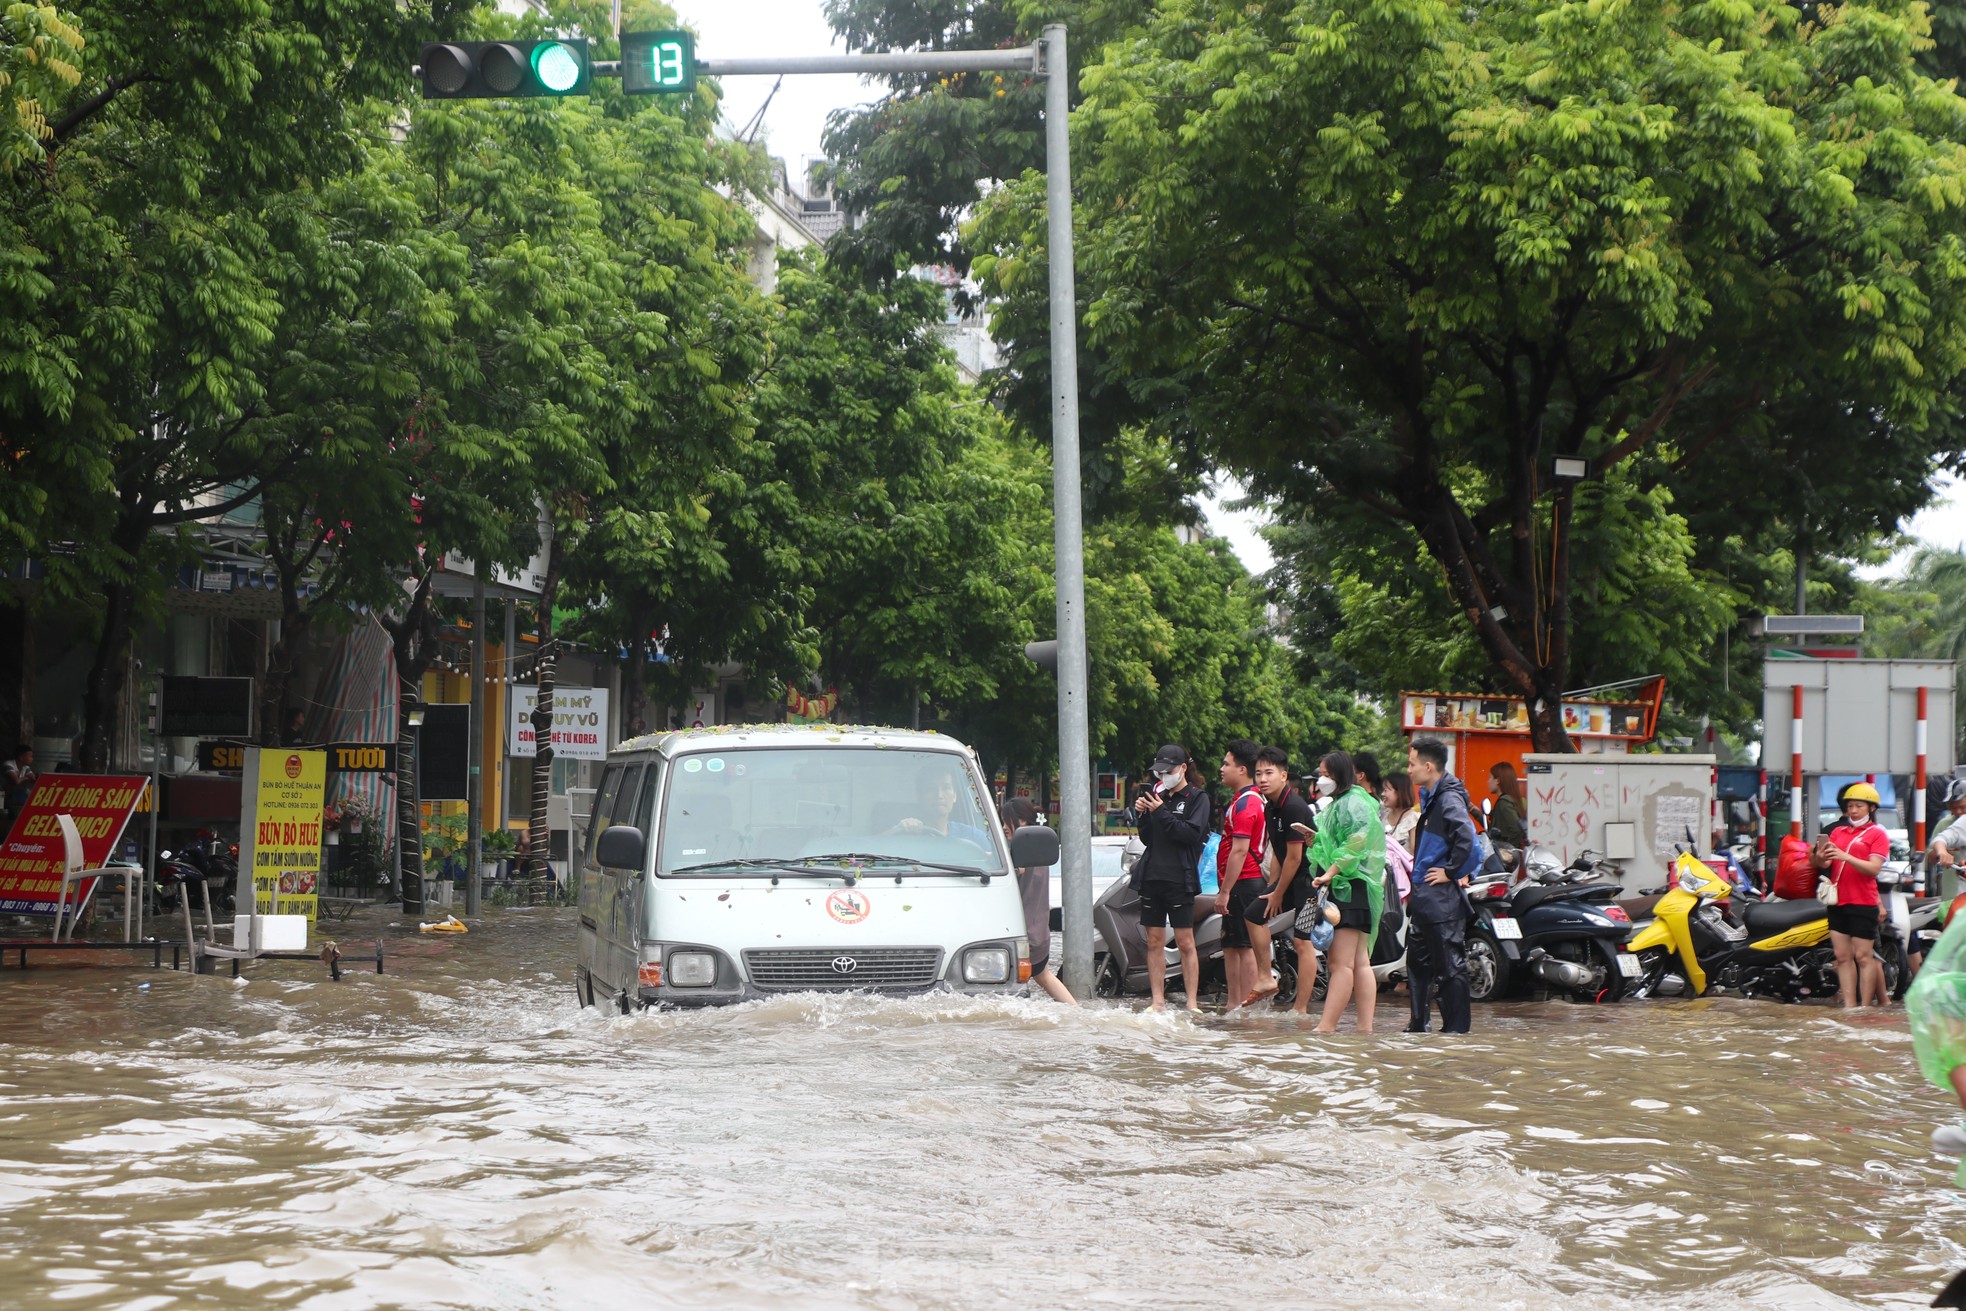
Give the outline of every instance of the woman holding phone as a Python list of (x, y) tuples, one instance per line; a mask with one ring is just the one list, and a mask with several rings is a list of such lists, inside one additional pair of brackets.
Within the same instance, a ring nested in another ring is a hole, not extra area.
[(1811, 853), (1812, 863), (1834, 881), (1835, 902), (1829, 909), (1830, 936), (1836, 962), (1842, 1005), (1849, 1009), (1872, 1002), (1883, 1006), (1886, 993), (1883, 969), (1874, 952), (1880, 924), (1880, 897), (1877, 878), (1889, 850), (1889, 837), (1873, 820), (1882, 798), (1869, 783), (1858, 783), (1844, 790), (1842, 803), (1845, 821), (1818, 837)]

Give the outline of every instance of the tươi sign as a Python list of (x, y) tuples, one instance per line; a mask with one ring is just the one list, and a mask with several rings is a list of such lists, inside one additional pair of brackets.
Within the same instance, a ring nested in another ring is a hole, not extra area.
[[(609, 692), (604, 689), (580, 688), (556, 688), (553, 701), (552, 747), (556, 758), (599, 761), (606, 759)], [(512, 755), (529, 757), (537, 754), (531, 717), (537, 701), (537, 689), (532, 687), (513, 687)]]
[[(105, 866), (145, 792), (147, 781), (144, 777), (54, 774), (41, 776), (26, 807), (17, 816), (0, 856), (0, 913), (53, 915), (60, 894), (66, 844), (56, 816), (66, 813), (73, 818), (82, 841), (83, 867), (93, 869)], [(79, 884), (71, 897), (78, 904), (91, 885)]]

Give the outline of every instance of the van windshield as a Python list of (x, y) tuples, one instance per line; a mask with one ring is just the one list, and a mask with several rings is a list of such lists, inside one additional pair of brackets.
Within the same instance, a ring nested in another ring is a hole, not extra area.
[(993, 831), (994, 818), (964, 757), (944, 752), (838, 747), (759, 748), (683, 755), (673, 764), (659, 832), (658, 875), (767, 877), (786, 871), (774, 865), (852, 857), (874, 869), (918, 864), (945, 872), (1004, 874)]

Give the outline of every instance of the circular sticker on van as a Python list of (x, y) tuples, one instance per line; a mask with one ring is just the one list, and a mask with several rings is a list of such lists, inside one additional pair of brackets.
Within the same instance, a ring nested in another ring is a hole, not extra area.
[(715, 773), (720, 773), (724, 771), (725, 767), (725, 761), (721, 758), (712, 758), (707, 763), (708, 772)]
[(695, 758), (690, 758), (685, 761), (683, 765), (684, 772), (693, 774), (702, 770), (702, 761)]
[(861, 923), (871, 915), (871, 902), (865, 895), (855, 890), (839, 889), (830, 894), (826, 904), (829, 915), (838, 922), (849, 925)]

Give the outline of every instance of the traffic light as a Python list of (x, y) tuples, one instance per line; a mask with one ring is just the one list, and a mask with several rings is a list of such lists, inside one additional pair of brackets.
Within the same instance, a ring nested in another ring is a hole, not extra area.
[(590, 45), (586, 40), (539, 39), (490, 42), (433, 43), (422, 46), (420, 71), (424, 99), (553, 97), (588, 94), (591, 75)]
[(693, 37), (689, 32), (679, 30), (620, 33), (620, 63), (624, 92), (630, 94), (674, 93), (694, 91), (696, 76)]

